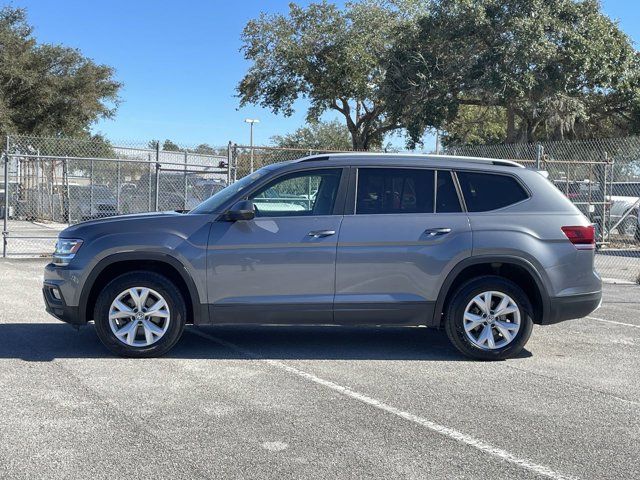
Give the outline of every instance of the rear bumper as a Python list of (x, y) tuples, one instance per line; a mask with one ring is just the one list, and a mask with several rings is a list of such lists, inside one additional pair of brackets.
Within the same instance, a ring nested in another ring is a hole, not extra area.
[(567, 320), (585, 317), (594, 311), (600, 306), (602, 298), (602, 291), (592, 292), (592, 293), (550, 298), (549, 305), (549, 314), (542, 320), (541, 324), (555, 324)]

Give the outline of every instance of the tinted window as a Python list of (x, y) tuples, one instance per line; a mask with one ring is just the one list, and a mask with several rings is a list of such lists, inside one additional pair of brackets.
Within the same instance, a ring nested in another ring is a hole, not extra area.
[(436, 212), (443, 213), (453, 213), (462, 211), (457, 193), (452, 179), (451, 172), (447, 171), (438, 171), (437, 178)]
[(256, 217), (327, 215), (332, 214), (341, 175), (341, 169), (328, 169), (299, 172), (277, 179), (250, 196), (256, 208)]
[(424, 169), (400, 169), (364, 168), (358, 170), (358, 182), (357, 191), (356, 214), (382, 214), (405, 213), (433, 213), (434, 187), (434, 171)]
[(522, 201), (528, 197), (527, 193), (515, 179), (509, 176), (503, 175), (485, 173), (465, 172), (457, 172), (457, 174), (468, 211), (473, 212), (478, 212), (494, 210)]

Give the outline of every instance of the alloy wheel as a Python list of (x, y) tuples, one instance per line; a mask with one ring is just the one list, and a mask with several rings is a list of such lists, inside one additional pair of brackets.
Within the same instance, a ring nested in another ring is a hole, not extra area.
[(521, 323), (521, 314), (520, 309), (514, 300), (504, 293), (497, 291), (488, 291), (476, 295), (468, 304), (464, 312), (463, 322), (466, 335), (473, 345), (485, 350), (494, 350), (502, 348), (511, 343), (517, 336)]
[(136, 347), (147, 347), (159, 341), (165, 334), (169, 326), (171, 318), (169, 307), (166, 300), (155, 290), (144, 287), (132, 287), (120, 293), (111, 304), (109, 311), (109, 324), (112, 332), (119, 341), (126, 345)]

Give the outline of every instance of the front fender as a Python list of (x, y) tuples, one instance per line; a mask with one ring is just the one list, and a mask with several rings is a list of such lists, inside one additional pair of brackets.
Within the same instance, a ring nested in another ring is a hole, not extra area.
[(78, 302), (79, 312), (79, 318), (89, 319), (87, 310), (91, 291), (96, 281), (104, 270), (110, 266), (116, 263), (128, 261), (154, 261), (170, 265), (176, 270), (186, 285), (191, 299), (191, 306), (194, 313), (194, 322), (197, 322), (198, 317), (202, 317), (202, 311), (206, 306), (206, 302), (200, 292), (191, 272), (183, 262), (168, 252), (135, 251), (117, 253), (109, 254), (100, 259), (90, 270), (86, 278), (83, 283)]

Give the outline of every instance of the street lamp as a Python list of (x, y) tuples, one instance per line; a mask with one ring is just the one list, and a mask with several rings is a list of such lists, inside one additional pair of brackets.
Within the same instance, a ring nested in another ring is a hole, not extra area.
[(248, 118), (244, 120), (245, 122), (250, 124), (250, 173), (253, 173), (254, 169), (254, 161), (253, 138), (253, 128), (255, 123), (259, 123), (259, 119), (252, 119)]

